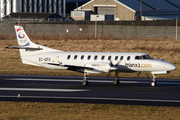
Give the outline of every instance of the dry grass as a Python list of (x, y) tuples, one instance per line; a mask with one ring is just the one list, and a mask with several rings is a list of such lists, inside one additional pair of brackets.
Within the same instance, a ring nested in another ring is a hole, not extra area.
[(84, 120), (89, 120), (87, 119), (94, 120), (115, 120), (119, 119), (124, 120), (130, 120), (134, 119), (143, 120), (149, 119), (147, 120), (161, 120), (159, 119), (168, 120), (176, 120), (180, 119), (180, 108), (178, 107), (158, 107), (144, 106), (120, 105), (98, 104), (88, 104), (78, 103), (80, 104), (74, 103), (42, 103), (32, 102), (34, 103), (28, 102), (0, 102), (0, 119), (7, 120), (35, 120), (39, 119), (48, 120), (67, 120), (71, 119)]

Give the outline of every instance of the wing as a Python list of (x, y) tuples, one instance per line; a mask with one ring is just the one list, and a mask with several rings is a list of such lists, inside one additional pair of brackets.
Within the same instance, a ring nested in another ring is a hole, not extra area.
[(94, 68), (82, 66), (69, 65), (65, 65), (54, 63), (48, 63), (49, 65), (53, 65), (58, 66), (67, 67), (67, 70), (70, 70), (80, 72), (84, 72), (85, 69), (91, 70), (95, 69)]

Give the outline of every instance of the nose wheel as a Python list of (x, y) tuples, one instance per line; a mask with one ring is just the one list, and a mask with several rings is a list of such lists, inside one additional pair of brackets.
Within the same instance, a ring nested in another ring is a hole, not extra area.
[(156, 76), (157, 75), (153, 74), (153, 77), (151, 85), (152, 87), (156, 87), (157, 86), (157, 82), (155, 80)]
[(153, 87), (154, 87), (158, 84), (156, 82), (152, 82), (151, 85)]

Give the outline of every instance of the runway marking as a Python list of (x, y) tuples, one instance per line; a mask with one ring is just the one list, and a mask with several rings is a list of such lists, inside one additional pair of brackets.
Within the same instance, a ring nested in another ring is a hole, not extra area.
[(91, 91), (87, 89), (45, 89), (41, 88), (43, 89), (35, 88), (0, 88), (0, 90), (9, 90), (22, 91), (44, 91), (57, 92), (74, 92), (87, 91)]
[[(61, 79), (63, 80), (57, 79), (37, 79), (23, 78), (10, 78), (5, 80), (14, 80), (29, 81), (51, 81), (66, 82), (81, 82), (84, 80), (73, 80)], [(151, 82), (152, 81), (148, 82), (138, 81), (132, 80), (134, 81), (130, 80), (132, 81), (121, 81), (120, 79), (120, 83), (139, 83), (150, 84)], [(87, 81), (92, 82), (107, 83), (111, 83), (114, 81), (112, 80), (105, 80), (107, 81), (103, 80), (89, 80)], [(159, 84), (169, 84), (180, 85), (180, 82), (156, 82)]]
[[(29, 81), (55, 81), (68, 82), (82, 82), (83, 80), (84, 79), (80, 80), (73, 80), (61, 79), (63, 80), (55, 79), (37, 79), (23, 78), (11, 78), (9, 79), (5, 79), (8, 80), (16, 80)], [(114, 81), (110, 81), (96, 80), (87, 80), (90, 82), (112, 82)]]
[[(106, 100), (121, 101), (132, 101), (147, 102), (164, 102), (175, 103), (173, 102), (177, 103), (180, 103), (180, 101), (178, 100), (162, 100), (148, 99), (136, 99), (122, 98), (95, 98), (91, 97), (93, 98), (89, 97), (58, 97), (44, 96), (22, 96), (18, 99), (23, 98), (32, 98), (47, 99), (76, 99), (91, 100)], [(11, 96), (1, 95), (0, 97), (11, 97), (16, 98), (19, 96)]]

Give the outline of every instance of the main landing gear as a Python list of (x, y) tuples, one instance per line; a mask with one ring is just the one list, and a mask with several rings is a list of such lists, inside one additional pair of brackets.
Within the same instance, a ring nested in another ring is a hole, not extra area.
[(153, 77), (151, 85), (153, 87), (157, 86), (157, 82), (155, 81), (156, 75), (157, 74), (153, 74), (152, 73)]
[(115, 72), (115, 74), (116, 76), (114, 81), (113, 82), (114, 85), (119, 85), (119, 83), (118, 76), (119, 72)]
[[(83, 86), (88, 86), (89, 82), (87, 80), (87, 72), (84, 73), (84, 78), (83, 79), (84, 81), (82, 83)], [(119, 85), (119, 83), (118, 76), (119, 72), (115, 72), (115, 74), (116, 76), (114, 81), (113, 82), (114, 85)]]
[(86, 78), (87, 76), (87, 72), (84, 73), (84, 77), (83, 80), (85, 81), (82, 82), (83, 86), (88, 86), (89, 83), (88, 82)]

